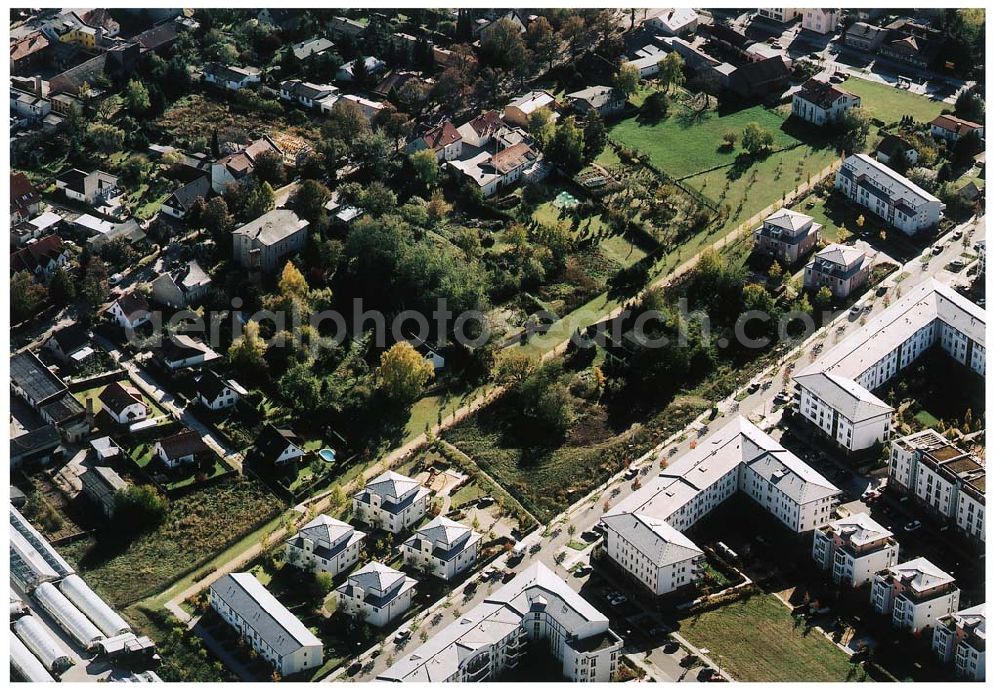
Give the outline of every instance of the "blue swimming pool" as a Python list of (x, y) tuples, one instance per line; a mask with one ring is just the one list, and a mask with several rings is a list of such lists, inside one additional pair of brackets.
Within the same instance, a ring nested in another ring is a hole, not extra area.
[(324, 448), (318, 451), (318, 455), (325, 461), (331, 463), (336, 460), (336, 455), (334, 449)]

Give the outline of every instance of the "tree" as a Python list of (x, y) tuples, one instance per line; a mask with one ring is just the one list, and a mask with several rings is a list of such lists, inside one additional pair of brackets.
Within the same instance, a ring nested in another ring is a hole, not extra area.
[(838, 127), (842, 130), (841, 143), (844, 150), (849, 153), (865, 149), (872, 122), (872, 116), (869, 110), (865, 108), (854, 108), (846, 111), (839, 120)]
[(114, 497), (114, 513), (115, 527), (130, 532), (143, 533), (153, 529), (160, 525), (165, 518), (168, 508), (168, 501), (153, 485), (147, 484), (131, 485), (115, 492)]
[(30, 273), (26, 271), (19, 271), (12, 276), (10, 283), (11, 314), (15, 323), (19, 323), (35, 315), (45, 302), (47, 294), (44, 286), (36, 282)]
[(635, 94), (638, 90), (640, 82), (640, 76), (638, 68), (626, 62), (622, 62), (618, 70), (612, 79), (613, 86), (619, 89), (627, 95)]
[(658, 122), (667, 116), (668, 110), (668, 100), (665, 93), (658, 91), (654, 91), (646, 97), (642, 107), (642, 113), (643, 117), (651, 121)]
[(275, 207), (275, 198), (273, 188), (266, 182), (262, 182), (257, 185), (252, 186), (247, 193), (241, 212), (240, 218), (247, 221), (256, 219)]
[(76, 297), (76, 287), (71, 276), (63, 267), (59, 267), (53, 274), (49, 284), (49, 297), (52, 302), (59, 306), (65, 306), (75, 301)]
[(287, 261), (282, 270), (278, 283), (278, 290), (281, 295), (287, 297), (304, 299), (308, 296), (309, 288), (308, 284), (303, 274), (295, 266), (291, 261)]
[(492, 376), (499, 384), (511, 384), (523, 382), (528, 377), (535, 367), (535, 361), (522, 352), (506, 350), (501, 352), (491, 370)]
[(560, 39), (556, 36), (548, 19), (543, 16), (539, 18), (528, 27), (527, 34), (527, 44), (534, 52), (536, 57), (542, 64), (546, 65), (551, 69), (552, 64), (559, 51)]
[(555, 129), (555, 122), (552, 111), (546, 107), (542, 107), (533, 111), (529, 114), (527, 126), (528, 131), (543, 148), (551, 139)]
[(954, 146), (953, 157), (955, 163), (963, 166), (971, 164), (976, 156), (982, 149), (982, 144), (979, 134), (973, 130), (970, 130), (959, 137)]
[(739, 134), (735, 131), (729, 130), (724, 133), (722, 137), (723, 143), (726, 148), (730, 150), (734, 148), (736, 143), (739, 139)]
[(313, 226), (325, 221), (327, 216), (326, 206), (332, 195), (331, 191), (322, 183), (314, 179), (305, 179), (299, 186), (293, 195), (290, 202), (290, 208), (301, 218), (308, 221)]
[(905, 153), (901, 147), (896, 147), (890, 156), (888, 164), (891, 168), (902, 175), (906, 175), (907, 172), (910, 166), (910, 162)]
[(278, 381), (278, 386), (284, 400), (290, 405), (299, 409), (306, 415), (315, 413), (321, 404), (321, 393), (322, 383), (307, 363), (300, 362), (290, 366)]
[(357, 104), (351, 100), (341, 99), (334, 103), (321, 129), (324, 139), (335, 139), (343, 143), (351, 143), (359, 135), (370, 130), (369, 122)]
[(242, 334), (231, 343), (228, 352), (228, 358), (231, 365), (236, 369), (247, 375), (258, 375), (266, 370), (267, 364), (265, 357), (267, 346), (265, 342), (260, 336), (260, 328), (257, 322), (249, 320), (243, 328)]
[(104, 123), (94, 123), (87, 128), (87, 138), (94, 147), (101, 152), (109, 154), (119, 151), (123, 148), (125, 140), (125, 132), (120, 128)]
[(856, 226), (860, 229), (864, 227), (866, 220), (864, 214), (859, 214), (855, 221)]
[(584, 158), (588, 161), (592, 160), (604, 150), (607, 145), (608, 139), (608, 134), (606, 124), (600, 114), (595, 109), (590, 109), (585, 116), (583, 126), (584, 150)]
[(572, 172), (576, 171), (582, 166), (584, 159), (584, 138), (583, 131), (576, 124), (574, 117), (569, 117), (562, 120), (556, 128), (554, 133), (545, 150), (546, 157), (557, 164)]
[(972, 121), (978, 123), (982, 123), (985, 118), (985, 103), (981, 97), (974, 92), (972, 88), (967, 88), (960, 93), (955, 102), (954, 110), (957, 117)]
[(682, 86), (685, 80), (683, 71), (684, 67), (684, 61), (678, 52), (671, 52), (658, 62), (659, 71), (658, 76), (659, 80), (669, 88), (673, 86)]
[(777, 260), (774, 260), (768, 271), (768, 275), (773, 284), (777, 285), (780, 281), (784, 272), (781, 266)]
[(752, 155), (757, 155), (769, 150), (773, 144), (774, 140), (773, 134), (763, 128), (756, 122), (749, 122), (743, 131), (742, 138), (742, 145), (745, 150)]
[(105, 300), (109, 291), (107, 265), (101, 258), (92, 257), (87, 264), (77, 293), (92, 310)]
[(279, 187), (285, 183), (287, 176), (282, 156), (277, 152), (273, 150), (267, 150), (256, 157), (254, 161), (254, 174), (257, 179), (270, 185)]
[(833, 298), (833, 294), (829, 287), (823, 285), (816, 293), (814, 299), (816, 307), (823, 309), (827, 308), (831, 305)]
[(425, 385), (433, 378), (434, 372), (433, 366), (426, 360), (408, 343), (401, 341), (382, 354), (375, 376), (377, 386), (391, 401), (402, 404), (407, 404), (415, 400), (421, 393)]
[(209, 200), (205, 205), (200, 217), (202, 226), (212, 237), (218, 241), (228, 234), (233, 225), (233, 219), (229, 212), (228, 206), (225, 201), (220, 195)]
[(125, 98), (126, 104), (130, 112), (137, 116), (144, 116), (150, 110), (151, 104), (149, 91), (141, 81), (133, 79), (128, 82), (125, 91)]
[(497, 67), (503, 70), (510, 71), (527, 63), (528, 53), (521, 32), (521, 25), (508, 19), (503, 18), (486, 28), (482, 33), (480, 41), (480, 53), (484, 64)]
[(425, 189), (429, 191), (437, 187), (439, 175), (439, 166), (436, 153), (430, 149), (424, 149), (411, 154), (409, 158), (411, 167), (413, 171), (415, 180)]

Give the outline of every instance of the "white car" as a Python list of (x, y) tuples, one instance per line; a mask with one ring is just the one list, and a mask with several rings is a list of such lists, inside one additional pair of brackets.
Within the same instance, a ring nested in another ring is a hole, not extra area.
[(904, 531), (911, 532), (916, 531), (922, 528), (922, 523), (918, 520), (914, 520), (904, 525)]

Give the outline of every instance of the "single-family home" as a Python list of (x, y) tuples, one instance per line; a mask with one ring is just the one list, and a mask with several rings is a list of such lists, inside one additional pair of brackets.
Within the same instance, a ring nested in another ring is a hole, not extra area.
[(117, 297), (107, 311), (121, 327), (127, 330), (133, 330), (150, 321), (150, 315), (149, 306), (145, 298), (137, 291), (133, 290)]
[(239, 399), (247, 395), (248, 391), (233, 379), (225, 379), (213, 371), (207, 369), (197, 381), (196, 389), (200, 402), (207, 408), (214, 411), (224, 410), (234, 406)]
[(149, 415), (149, 411), (139, 391), (129, 383), (113, 382), (104, 388), (98, 396), (102, 410), (117, 423), (121, 425), (126, 425), (146, 419)]
[(297, 253), (305, 247), (308, 236), (309, 222), (299, 218), (293, 211), (286, 209), (274, 209), (238, 228), (232, 232), (234, 261), (243, 268), (258, 269), (268, 273), (273, 272), (283, 260)]
[(12, 247), (23, 246), (33, 239), (37, 240), (48, 234), (57, 232), (62, 225), (63, 219), (58, 213), (48, 210), (38, 216), (12, 224), (10, 237)]
[[(383, 102), (376, 101), (352, 94), (343, 94), (338, 98), (352, 103), (357, 107), (365, 118), (370, 122), (380, 114), (386, 108)], [(320, 102), (321, 113), (327, 114), (331, 111), (332, 105), (337, 97), (334, 95)]]
[(438, 162), (451, 161), (458, 158), (462, 153), (463, 147), (462, 136), (449, 119), (410, 141), (407, 146), (407, 152), (412, 153), (424, 149), (429, 149), (435, 152)]
[(174, 270), (162, 273), (155, 278), (151, 285), (151, 296), (155, 301), (172, 308), (184, 308), (196, 303), (206, 296), (212, 284), (211, 278), (201, 267), (197, 260), (190, 260)]
[(268, 152), (284, 157), (284, 153), (270, 137), (264, 136), (250, 142), (210, 164), (212, 189), (217, 193), (223, 193), (228, 184), (241, 181), (247, 176), (253, 173), (257, 158)]
[(661, 10), (644, 20), (644, 25), (654, 30), (658, 33), (668, 36), (676, 36), (694, 33), (698, 26), (698, 14), (693, 8), (669, 8)]
[(402, 572), (391, 568), (381, 563), (373, 561), (351, 574), (343, 584), (337, 587), (338, 609), (346, 614), (358, 617), (377, 627), (384, 627), (405, 613), (410, 607), (417, 582)]
[(833, 8), (801, 8), (802, 16), (802, 29), (824, 35), (830, 34), (836, 32), (839, 27), (841, 18), (841, 10)]
[(844, 37), (845, 44), (849, 47), (865, 53), (872, 53), (879, 49), (889, 33), (888, 29), (870, 24), (865, 22), (855, 22), (846, 31)]
[(304, 61), (311, 56), (323, 54), (335, 46), (333, 42), (324, 37), (314, 37), (292, 45), (291, 49), (293, 54), (298, 61)]
[(65, 365), (74, 365), (84, 361), (94, 353), (90, 343), (91, 339), (91, 333), (82, 323), (75, 322), (53, 331), (43, 346), (61, 363)]
[(638, 71), (640, 78), (644, 79), (655, 76), (659, 73), (659, 63), (667, 54), (664, 50), (654, 44), (649, 44), (633, 52), (631, 60), (626, 61)]
[(263, 428), (254, 445), (254, 449), (262, 462), (271, 465), (280, 465), (299, 461), (306, 455), (303, 448), (304, 440), (292, 430), (287, 428), (279, 428), (269, 423)]
[(394, 534), (398, 534), (420, 521), (427, 510), (431, 494), (430, 490), (422, 486), (415, 480), (391, 471), (387, 471), (367, 483), (364, 488), (356, 493), (352, 499), (352, 506), (355, 516), (361, 521)]
[(874, 577), (869, 601), (877, 612), (884, 615), (891, 614), (893, 627), (909, 630), (917, 634), (928, 628), (934, 628), (938, 618), (958, 610), (959, 606), (960, 591), (953, 577), (923, 557), (918, 558), (890, 567), (879, 572)]
[(264, 8), (257, 13), (257, 19), (261, 24), (271, 26), (286, 31), (292, 31), (297, 27), (302, 16), (302, 11), (296, 9)]
[(320, 666), (323, 661), (323, 643), (315, 636), (250, 573), (230, 573), (213, 582), (209, 588), (209, 603), (219, 616), (236, 631), (252, 650), (270, 663), (278, 674), (286, 676)]
[(300, 531), (285, 541), (285, 558), (288, 563), (303, 570), (326, 572), (333, 576), (338, 576), (349, 569), (358, 562), (366, 534), (356, 530), (350, 525), (325, 514), (321, 514), (302, 527)]
[(795, 264), (816, 246), (822, 225), (814, 221), (811, 216), (785, 208), (782, 208), (764, 220), (761, 226), (754, 230), (755, 251), (778, 259), (787, 265)]
[(985, 681), (986, 657), (986, 608), (984, 603), (939, 617), (936, 622), (932, 642), (932, 649), (939, 660), (946, 663), (953, 663), (956, 676), (963, 680), (976, 681)]
[(810, 262), (805, 266), (803, 282), (804, 288), (817, 289), (824, 286), (830, 289), (834, 297), (844, 298), (867, 285), (870, 275), (870, 264), (866, 253), (852, 247), (840, 244), (830, 244), (816, 254)]
[(212, 190), (209, 176), (201, 175), (178, 187), (161, 205), (161, 212), (177, 219), (182, 219), (186, 218), (193, 204), (197, 198), (207, 199)]
[(36, 216), (40, 211), (42, 203), (42, 196), (24, 173), (13, 171), (10, 175), (10, 219), (12, 225)]
[(985, 127), (981, 124), (948, 114), (941, 114), (930, 123), (932, 136), (943, 139), (951, 144), (970, 132), (974, 132), (982, 140), (985, 135)]
[(865, 154), (854, 154), (843, 161), (837, 173), (835, 187), (849, 199), (867, 209), (897, 229), (910, 236), (920, 231), (936, 226), (942, 216), (943, 206), (940, 200), (888, 166), (877, 161)]
[(156, 356), (159, 362), (170, 371), (176, 371), (187, 368), (199, 367), (220, 357), (218, 353), (202, 341), (193, 336), (181, 333), (177, 333), (169, 336), (167, 340), (163, 342)]
[(319, 102), (339, 92), (338, 87), (327, 84), (317, 84), (296, 79), (288, 79), (279, 84), (279, 97), (284, 100), (297, 103), (310, 109), (319, 108)]
[(597, 111), (603, 118), (619, 113), (624, 107), (626, 103), (626, 95), (619, 89), (612, 87), (596, 85), (566, 95), (566, 101), (577, 114), (584, 115), (592, 109)]
[(37, 240), (31, 240), (23, 247), (11, 254), (10, 261), (10, 273), (27, 272), (39, 281), (47, 281), (58, 268), (65, 266), (68, 260), (67, 250), (60, 236), (52, 234)]
[(875, 157), (877, 161), (883, 164), (889, 165), (895, 156), (902, 156), (909, 165), (915, 165), (918, 159), (918, 151), (912, 144), (900, 136), (893, 134), (887, 134), (878, 144), (875, 151)]
[(449, 519), (443, 516), (438, 516), (420, 529), (400, 546), (404, 562), (426, 573), (451, 581), (473, 565), (476, 559), (482, 535), (464, 524)]
[(529, 118), (531, 114), (541, 109), (546, 108), (552, 112), (552, 117), (556, 117), (555, 108), (556, 104), (554, 96), (545, 90), (533, 90), (512, 100), (505, 106), (503, 117), (506, 122), (523, 127), (527, 127)]
[(792, 97), (792, 113), (802, 119), (814, 125), (821, 126), (838, 122), (848, 110), (860, 107), (862, 101), (859, 97), (844, 89), (831, 83), (810, 77)]
[[(365, 73), (370, 76), (375, 76), (380, 74), (386, 69), (386, 62), (378, 58), (370, 55), (362, 57)], [(351, 61), (342, 65), (338, 70), (336, 74), (336, 80), (344, 82), (351, 82), (355, 80), (355, 69), (358, 61)]]
[(899, 546), (891, 531), (877, 523), (867, 513), (861, 513), (834, 520), (814, 530), (813, 549), (813, 558), (824, 571), (832, 573), (833, 581), (837, 584), (846, 584), (853, 588), (857, 588), (871, 581), (875, 574), (896, 564), (899, 556)]
[(341, 16), (334, 16), (329, 21), (327, 25), (328, 33), (335, 38), (340, 38), (344, 37), (353, 38), (359, 36), (365, 29), (367, 25), (361, 22)]
[(94, 208), (117, 208), (124, 191), (120, 186), (116, 176), (99, 170), (95, 170), (89, 173), (73, 168), (60, 173), (56, 178), (56, 190), (62, 192), (68, 199), (84, 203)]
[(448, 163), (457, 179), (469, 181), (481, 191), (484, 197), (489, 197), (515, 184), (523, 178), (532, 181), (541, 180), (547, 173), (547, 168), (543, 162), (542, 156), (526, 142), (519, 142), (493, 154), (488, 150), (484, 150), (469, 159), (452, 161)]
[(248, 88), (252, 85), (261, 83), (261, 71), (257, 68), (249, 66), (244, 67), (224, 65), (216, 62), (210, 62), (203, 68), (203, 81), (231, 91), (236, 91)]
[(210, 449), (203, 439), (202, 435), (192, 430), (186, 429), (158, 440), (154, 445), (154, 453), (162, 464), (172, 470), (187, 464), (194, 463), (197, 459), (210, 453)]

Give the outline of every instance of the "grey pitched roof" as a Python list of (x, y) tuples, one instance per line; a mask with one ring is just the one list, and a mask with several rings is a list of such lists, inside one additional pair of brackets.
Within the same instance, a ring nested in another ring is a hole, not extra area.
[(12, 382), (25, 392), (30, 400), (36, 403), (41, 403), (58, 395), (66, 389), (65, 384), (29, 350), (23, 350), (10, 356), (10, 378)]
[(629, 513), (606, 516), (601, 519), (607, 526), (626, 538), (645, 556), (651, 559), (658, 568), (701, 557), (704, 553), (696, 544), (664, 521), (640, 514)]
[(207, 176), (199, 176), (175, 189), (166, 202), (172, 207), (179, 208), (186, 211), (198, 197), (204, 198), (208, 196), (211, 190), (211, 182)]
[(354, 528), (348, 524), (325, 514), (321, 514), (300, 529), (299, 535), (308, 538), (314, 542), (332, 546), (349, 537), (353, 534)]
[(253, 627), (262, 640), (266, 643), (280, 656), (285, 656), (294, 652), (304, 646), (322, 646), (322, 642), (315, 636), (250, 573), (232, 573), (218, 579), (211, 586), (212, 590), (244, 620)]
[(388, 589), (400, 579), (406, 577), (405, 573), (391, 568), (379, 562), (372, 561), (350, 575), (349, 582), (361, 587), (365, 590), (384, 591)]
[(370, 492), (378, 495), (384, 497), (402, 498), (421, 486), (416, 480), (391, 471), (387, 471), (366, 484), (365, 488)]
[(566, 98), (572, 100), (581, 100), (585, 102), (595, 109), (599, 109), (607, 104), (607, 103), (624, 100), (625, 96), (621, 90), (611, 87), (598, 85), (585, 88), (573, 93), (567, 94)]

